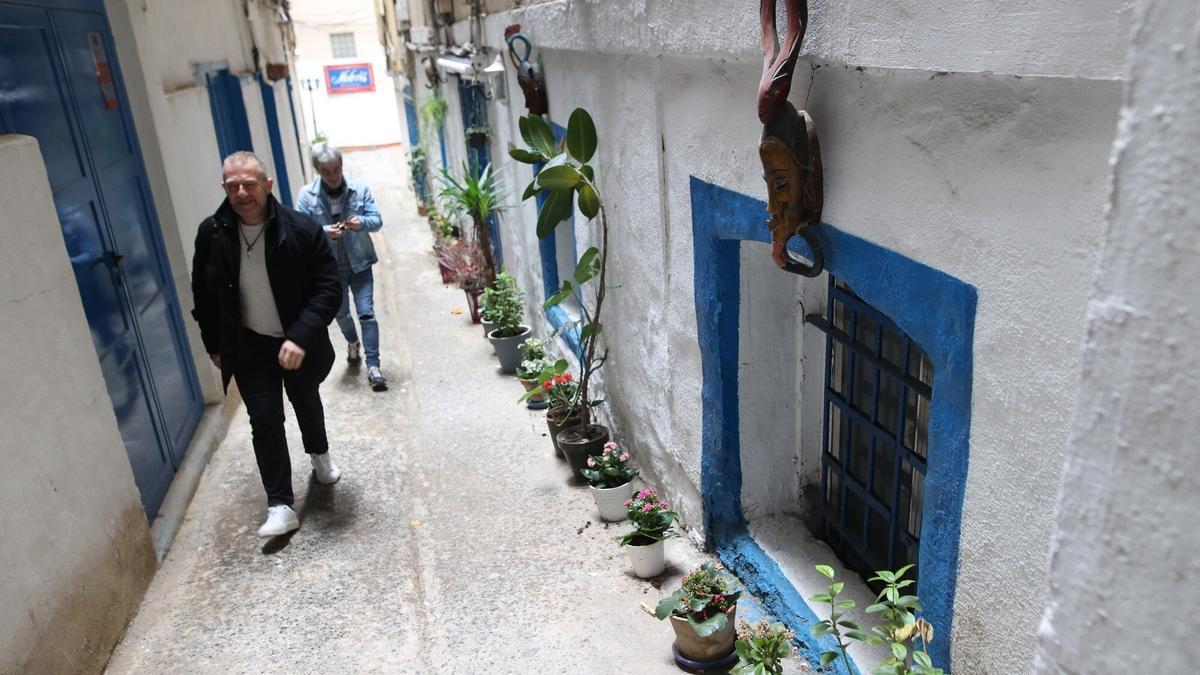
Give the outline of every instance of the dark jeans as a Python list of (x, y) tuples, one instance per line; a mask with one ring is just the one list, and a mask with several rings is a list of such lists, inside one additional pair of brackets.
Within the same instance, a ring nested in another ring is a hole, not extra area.
[(293, 371), (284, 370), (278, 363), (278, 353), (285, 339), (265, 336), (246, 330), (245, 335), (248, 358), (236, 361), (233, 372), (250, 419), (254, 449), (262, 481), (267, 494), (268, 506), (294, 503), (291, 479), (291, 466), (284, 426), (285, 416), (282, 393), (284, 389), (294, 409), (306, 454), (325, 454), (328, 449), (323, 407), (319, 393), (319, 386), (331, 370), (334, 359), (333, 349), (327, 340), (319, 340), (307, 351), (300, 368)]

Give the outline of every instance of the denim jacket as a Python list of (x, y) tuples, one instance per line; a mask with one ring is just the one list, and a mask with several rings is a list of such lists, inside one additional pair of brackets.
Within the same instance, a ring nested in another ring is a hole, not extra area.
[[(358, 216), (361, 222), (360, 230), (347, 230), (339, 240), (330, 240), (336, 258), (339, 254), (339, 247), (344, 245), (353, 272), (359, 273), (379, 261), (369, 234), (382, 228), (381, 216), (370, 189), (365, 183), (344, 175), (343, 179), (349, 194), (343, 220), (352, 216)], [(334, 224), (327, 197), (321, 192), (321, 180), (318, 176), (313, 182), (303, 187), (298, 194), (295, 209), (311, 217), (324, 227), (327, 235), (329, 227)]]

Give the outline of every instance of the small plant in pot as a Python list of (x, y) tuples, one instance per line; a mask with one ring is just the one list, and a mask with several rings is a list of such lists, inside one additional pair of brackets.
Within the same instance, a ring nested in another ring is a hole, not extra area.
[[(607, 360), (607, 352), (600, 352), (599, 341), (603, 328), (601, 317), (607, 286), (607, 266), (609, 246), (609, 229), (606, 210), (597, 187), (594, 168), (589, 163), (595, 155), (598, 143), (594, 121), (584, 109), (578, 108), (569, 116), (566, 139), (561, 147), (555, 143), (552, 129), (544, 119), (533, 114), (519, 119), (520, 134), (529, 147), (511, 149), (509, 155), (518, 162), (541, 166), (521, 197), (526, 200), (544, 192), (546, 197), (539, 210), (536, 232), (539, 238), (549, 237), (559, 225), (574, 214), (574, 205), (590, 221), (598, 218), (600, 225), (600, 247), (588, 247), (579, 259), (572, 279), (565, 280), (558, 292), (544, 303), (546, 310), (571, 297), (578, 298), (582, 320), (580, 330), (580, 381), (577, 400), (569, 409), (578, 412), (578, 421), (559, 432), (558, 446), (569, 460), (574, 456), (582, 457), (580, 468), (587, 457), (598, 454), (609, 439), (609, 431), (605, 426), (593, 423), (592, 407), (600, 403), (591, 397), (589, 389), (592, 378)], [(572, 466), (578, 481), (580, 475), (573, 460)], [(584, 291), (589, 288), (594, 291), (589, 299)]]
[(735, 675), (783, 675), (782, 661), (792, 654), (792, 642), (795, 638), (795, 634), (783, 624), (778, 622), (772, 623), (766, 619), (752, 624), (741, 619), (737, 631), (737, 640), (734, 646), (739, 659), (738, 665), (731, 672)]
[(614, 522), (624, 520), (627, 516), (626, 500), (631, 501), (633, 480), (639, 473), (631, 464), (631, 456), (627, 451), (620, 448), (617, 443), (610, 441), (604, 445), (601, 455), (589, 457), (582, 472), (589, 484), (600, 515), (602, 520)]
[(523, 306), (522, 293), (511, 276), (503, 272), (498, 274), (493, 285), (484, 291), (485, 304), (489, 318), (495, 327), (488, 335), (489, 341), (494, 345), (500, 363), (502, 373), (515, 373), (522, 360), (520, 346), (531, 334), (531, 328), (520, 323), (523, 316)]
[[(545, 394), (548, 404), (546, 419), (550, 437), (557, 457), (566, 459), (559, 443), (559, 433), (565, 428), (578, 423), (578, 384), (571, 373), (567, 371), (568, 363), (561, 359), (544, 369), (538, 377), (539, 384)], [(525, 400), (534, 396), (535, 392), (531, 389), (521, 400)], [(581, 472), (578, 477), (582, 479)]]
[(659, 620), (669, 618), (676, 635), (674, 650), (676, 662), (686, 668), (706, 670), (730, 666), (738, 659), (734, 649), (736, 605), (742, 591), (740, 583), (735, 576), (713, 562), (706, 562), (683, 578), (680, 588), (659, 603), (654, 613)]
[(666, 501), (660, 500), (655, 490), (647, 488), (640, 491), (625, 502), (627, 517), (634, 529), (618, 539), (621, 545), (628, 548), (634, 573), (640, 578), (650, 578), (660, 575), (665, 569), (664, 540), (675, 535), (672, 527), (677, 515)]
[(546, 357), (545, 351), (546, 345), (545, 340), (531, 336), (521, 344), (521, 363), (517, 370), (517, 375), (526, 389), (527, 395), (522, 397), (529, 409), (537, 410), (546, 409), (548, 405), (546, 393), (539, 381), (540, 374), (545, 370), (553, 365)]

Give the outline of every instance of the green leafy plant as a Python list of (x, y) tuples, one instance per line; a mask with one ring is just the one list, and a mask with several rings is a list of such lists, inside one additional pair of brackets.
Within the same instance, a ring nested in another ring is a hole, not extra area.
[[(594, 121), (584, 109), (578, 107), (569, 118), (566, 137), (562, 146), (556, 145), (550, 125), (541, 117), (532, 115), (519, 118), (519, 130), (528, 147), (510, 149), (510, 156), (519, 162), (541, 166), (521, 197), (524, 201), (545, 192), (537, 223), (538, 238), (549, 237), (559, 224), (572, 216), (576, 203), (582, 215), (591, 221), (599, 216), (601, 227), (601, 247), (589, 247), (580, 257), (572, 278), (564, 281), (559, 291), (544, 303), (546, 310), (573, 296), (579, 297), (583, 319), (579, 334), (581, 343), (579, 402), (573, 407), (580, 410), (578, 433), (581, 438), (588, 438), (591, 425), (591, 409), (597, 402), (590, 397), (589, 387), (593, 376), (607, 360), (607, 352), (601, 353), (598, 348), (603, 326), (600, 319), (605, 297), (609, 234), (607, 214), (596, 184), (594, 168), (588, 163), (595, 157), (598, 141)], [(592, 280), (595, 291), (591, 308), (584, 298), (582, 291)]]
[(617, 443), (610, 441), (604, 445), (600, 455), (587, 457), (587, 468), (580, 470), (591, 486), (600, 489), (609, 489), (625, 485), (638, 475), (638, 471), (631, 465), (631, 457), (629, 453), (619, 447)]
[[(554, 365), (546, 356), (546, 340), (536, 337), (530, 337), (519, 345), (522, 361), (517, 370), (518, 377), (523, 380), (536, 382), (541, 372)], [(542, 390), (538, 385), (534, 391), (535, 395)]]
[(495, 277), (495, 270), (488, 221), (490, 216), (508, 208), (502, 203), (506, 196), (497, 186), (489, 164), (480, 169), (464, 163), (462, 180), (456, 179), (446, 168), (442, 168), (441, 179), (443, 187), (440, 194), (444, 201), (445, 208), (452, 215), (465, 215), (470, 217), (473, 223), (474, 239), (479, 242), (485, 261), (486, 285), (490, 286)]
[(842, 618), (845, 610), (855, 608), (856, 602), (850, 599), (837, 599), (845, 584), (834, 581), (835, 571), (827, 565), (817, 565), (817, 571), (832, 581), (826, 594), (813, 595), (809, 600), (830, 604), (830, 619), (819, 622), (811, 631), (815, 637), (834, 635), (839, 650), (822, 652), (820, 659), (821, 665), (827, 665), (841, 657), (850, 673), (848, 650), (851, 639), (870, 645), (888, 645), (891, 653), (885, 662), (873, 672), (877, 675), (943, 675), (945, 671), (934, 666), (926, 648), (933, 638), (933, 626), (914, 614), (922, 609), (917, 595), (904, 595), (902, 590), (916, 582), (902, 578), (913, 566), (907, 565), (895, 571), (878, 571), (869, 581), (882, 583), (883, 588), (876, 597), (876, 602), (865, 609), (868, 614), (880, 614), (883, 622), (873, 627), (868, 635), (855, 623)]
[(712, 562), (706, 562), (683, 578), (680, 588), (660, 601), (654, 615), (661, 620), (673, 615), (686, 619), (698, 636), (706, 637), (725, 628), (729, 621), (728, 611), (735, 606), (742, 591), (740, 583), (735, 576)]
[(765, 619), (758, 622), (751, 624), (743, 620), (739, 622), (738, 639), (735, 643), (735, 650), (739, 657), (739, 662), (732, 672), (736, 675), (783, 675), (782, 660), (792, 654), (792, 642), (796, 635), (782, 623), (772, 623)]
[(634, 529), (619, 538), (620, 545), (646, 546), (673, 536), (672, 526), (677, 514), (671, 510), (668, 503), (659, 499), (655, 490), (649, 488), (638, 492), (634, 497), (625, 501), (628, 512), (628, 518)]
[(492, 285), (484, 290), (481, 301), (481, 311), (491, 323), (495, 325), (496, 337), (514, 337), (522, 332), (521, 321), (523, 317), (523, 294), (512, 276), (504, 272), (497, 274)]
[(324, 143), (328, 141), (328, 136), (323, 132), (317, 131), (312, 138), (311, 143), (313, 145)]
[(448, 110), (448, 106), (441, 93), (441, 89), (436, 87), (432, 89), (432, 94), (424, 99), (419, 110), (421, 118), (430, 130), (440, 129), (444, 121)]

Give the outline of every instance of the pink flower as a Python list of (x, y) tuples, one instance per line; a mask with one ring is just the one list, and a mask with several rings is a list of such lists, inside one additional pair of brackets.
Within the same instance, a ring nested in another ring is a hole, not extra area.
[(627, 507), (628, 507), (632, 505), (633, 501), (632, 499), (626, 499), (623, 504)]
[(669, 506), (667, 502), (663, 501), (658, 501), (658, 506), (663, 509), (665, 509)]
[(628, 453), (621, 453), (619, 457), (619, 461), (624, 462), (629, 461), (630, 457)]
[(605, 450), (614, 450), (618, 447), (616, 443), (612, 441), (609, 441), (603, 446)]
[(645, 504), (643, 508), (644, 511), (648, 512), (653, 511), (655, 505), (651, 504)]
[(590, 467), (595, 467), (596, 463), (594, 457), (588, 457), (587, 461), (587, 465)]

